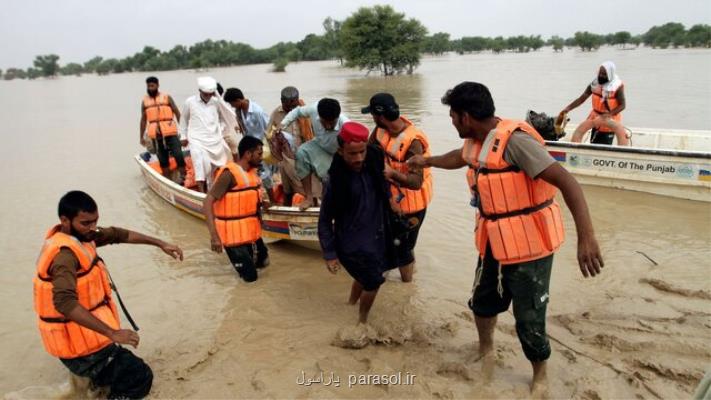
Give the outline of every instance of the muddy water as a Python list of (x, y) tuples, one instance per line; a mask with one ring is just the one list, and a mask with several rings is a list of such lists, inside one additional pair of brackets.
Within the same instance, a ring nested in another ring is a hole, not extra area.
[[(0, 394), (24, 398), (55, 396), (68, 378), (63, 366), (42, 351), (32, 312), (31, 283), (35, 261), (45, 230), (56, 221), (56, 200), (69, 189), (81, 189), (93, 194), (100, 206), (100, 223), (136, 229), (182, 245), (187, 259), (178, 264), (154, 248), (126, 245), (110, 246), (102, 252), (141, 331), (139, 353), (156, 372), (155, 397), (225, 398), (230, 397), (374, 397), (507, 398), (528, 396), (529, 367), (517, 343), (512, 315), (502, 314), (496, 334), (498, 345), (491, 379), (485, 380), (474, 354), (477, 337), (466, 304), (473, 277), (472, 210), (469, 206), (463, 171), (435, 171), (435, 196), (419, 239), (415, 282), (405, 285), (393, 273), (377, 298), (369, 331), (355, 331), (356, 310), (345, 304), (350, 281), (344, 273), (334, 276), (326, 272), (318, 253), (282, 243), (271, 246), (272, 264), (252, 286), (239, 281), (223, 256), (211, 253), (204, 223), (167, 206), (145, 187), (130, 157), (138, 151), (137, 134), (144, 73), (28, 82), (0, 82), (1, 160), (5, 174), (1, 200), (0, 253), (3, 257), (0, 326)], [(711, 361), (711, 205), (592, 187), (584, 187), (607, 266), (599, 278), (584, 280), (576, 267), (574, 226), (567, 210), (564, 216), (569, 239), (555, 259), (548, 318), (553, 350), (550, 366), (550, 395), (581, 398), (687, 397)], [(270, 74), (266, 65), (210, 70), (226, 87), (237, 86), (268, 111), (277, 105), (279, 89), (288, 84), (297, 85), (308, 102), (327, 95), (341, 100), (345, 112), (354, 119), (369, 122), (357, 112), (374, 92), (384, 90), (394, 92), (405, 114), (429, 134), (435, 154), (460, 144), (439, 99), (446, 89), (465, 79), (486, 82), (495, 97), (498, 115), (522, 118), (527, 109), (556, 113), (583, 90), (599, 62), (612, 58), (626, 83), (628, 106), (624, 119), (629, 126), (711, 130), (711, 52), (692, 50), (603, 50), (588, 55), (579, 52), (452, 56), (425, 59), (415, 75), (389, 78), (367, 77), (329, 62), (290, 64), (285, 74)], [(195, 91), (194, 78), (202, 73), (180, 71), (160, 73), (162, 87), (180, 103)], [(364, 381), (370, 375), (401, 374), (400, 384), (382, 385)], [(587, 114), (587, 104), (571, 114), (574, 122)], [(302, 376), (322, 380), (309, 386), (296, 383)], [(344, 349), (355, 344), (368, 346), (361, 349)]]

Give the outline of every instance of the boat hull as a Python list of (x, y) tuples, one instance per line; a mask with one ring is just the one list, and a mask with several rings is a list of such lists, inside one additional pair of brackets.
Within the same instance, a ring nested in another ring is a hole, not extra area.
[(691, 200), (711, 202), (711, 153), (705, 152), (666, 150), (658, 150), (647, 148), (610, 146), (563, 142), (547, 142), (546, 146), (550, 154), (563, 166), (576, 177), (581, 184), (609, 187)]
[[(319, 249), (317, 233), (318, 219), (318, 208), (311, 208), (305, 211), (300, 211), (294, 207), (273, 207), (262, 213), (262, 237), (269, 242), (280, 240), (286, 240), (308, 248)], [(138, 163), (146, 185), (168, 203), (181, 210), (201, 219), (205, 219), (202, 209), (205, 194), (187, 189), (164, 177), (137, 155), (134, 160)]]

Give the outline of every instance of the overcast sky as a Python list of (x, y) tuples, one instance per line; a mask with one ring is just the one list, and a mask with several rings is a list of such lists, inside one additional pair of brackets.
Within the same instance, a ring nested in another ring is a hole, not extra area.
[(360, 7), (378, 4), (390, 4), (398, 11), (421, 21), (431, 33), (442, 31), (450, 33), (454, 39), (463, 36), (503, 36), (540, 34), (545, 39), (553, 35), (568, 37), (580, 29), (602, 34), (626, 29), (634, 34), (645, 32), (649, 27), (672, 21), (687, 25), (711, 22), (711, 0), (424, 0), (302, 0), (298, 1), (276, 0), (249, 1), (227, 0), (120, 0), (2, 0), (0, 7), (0, 68), (30, 66), (35, 55), (54, 53), (60, 55), (60, 63), (83, 62), (98, 54), (105, 58), (129, 56), (148, 45), (167, 50), (178, 44), (189, 45), (207, 39), (222, 39), (247, 43), (257, 48), (267, 47), (280, 41), (299, 41), (308, 33), (322, 33), (322, 21), (329, 16), (342, 21)]

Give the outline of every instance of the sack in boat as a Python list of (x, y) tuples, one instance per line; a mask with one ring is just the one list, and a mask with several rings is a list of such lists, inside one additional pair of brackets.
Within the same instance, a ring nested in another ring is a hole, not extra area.
[(544, 140), (553, 141), (557, 141), (567, 134), (560, 127), (556, 130), (556, 122), (554, 117), (550, 117), (544, 113), (537, 113), (533, 110), (529, 110), (526, 117), (526, 121), (537, 130)]

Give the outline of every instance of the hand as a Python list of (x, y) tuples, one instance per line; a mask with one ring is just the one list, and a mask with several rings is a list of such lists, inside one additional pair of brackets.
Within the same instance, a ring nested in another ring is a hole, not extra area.
[(334, 259), (330, 260), (326, 260), (326, 264), (327, 268), (332, 274), (336, 274), (337, 272), (340, 268), (340, 263), (338, 259)]
[(429, 167), (425, 158), (423, 155), (414, 155), (408, 159), (406, 163), (408, 167), (415, 167), (424, 168)]
[(142, 147), (146, 147), (146, 142), (144, 138), (141, 138), (140, 140), (140, 144)]
[(139, 345), (139, 335), (134, 331), (126, 329), (113, 330), (109, 335), (109, 339), (116, 343), (121, 344), (129, 345), (135, 348)]
[(211, 236), (211, 250), (217, 253), (221, 253), (223, 248), (222, 243), (218, 235), (215, 235)]
[(579, 238), (577, 256), (580, 269), (585, 279), (589, 276), (593, 277), (598, 274), (600, 274), (604, 264), (598, 244), (594, 236), (586, 238), (580, 239)]
[(165, 253), (169, 255), (175, 259), (179, 259), (181, 262), (183, 259), (183, 252), (178, 246), (164, 242), (161, 242), (160, 246), (159, 246)]
[(393, 182), (394, 176), (396, 175), (396, 171), (391, 167), (387, 164), (386, 164), (384, 169), (384, 173), (383, 173), (386, 180)]
[(263, 210), (268, 210), (272, 205), (271, 201), (267, 200), (263, 201), (262, 201), (261, 205)]
[(186, 139), (180, 141), (182, 147), (184, 147), (188, 146), (188, 140)]

